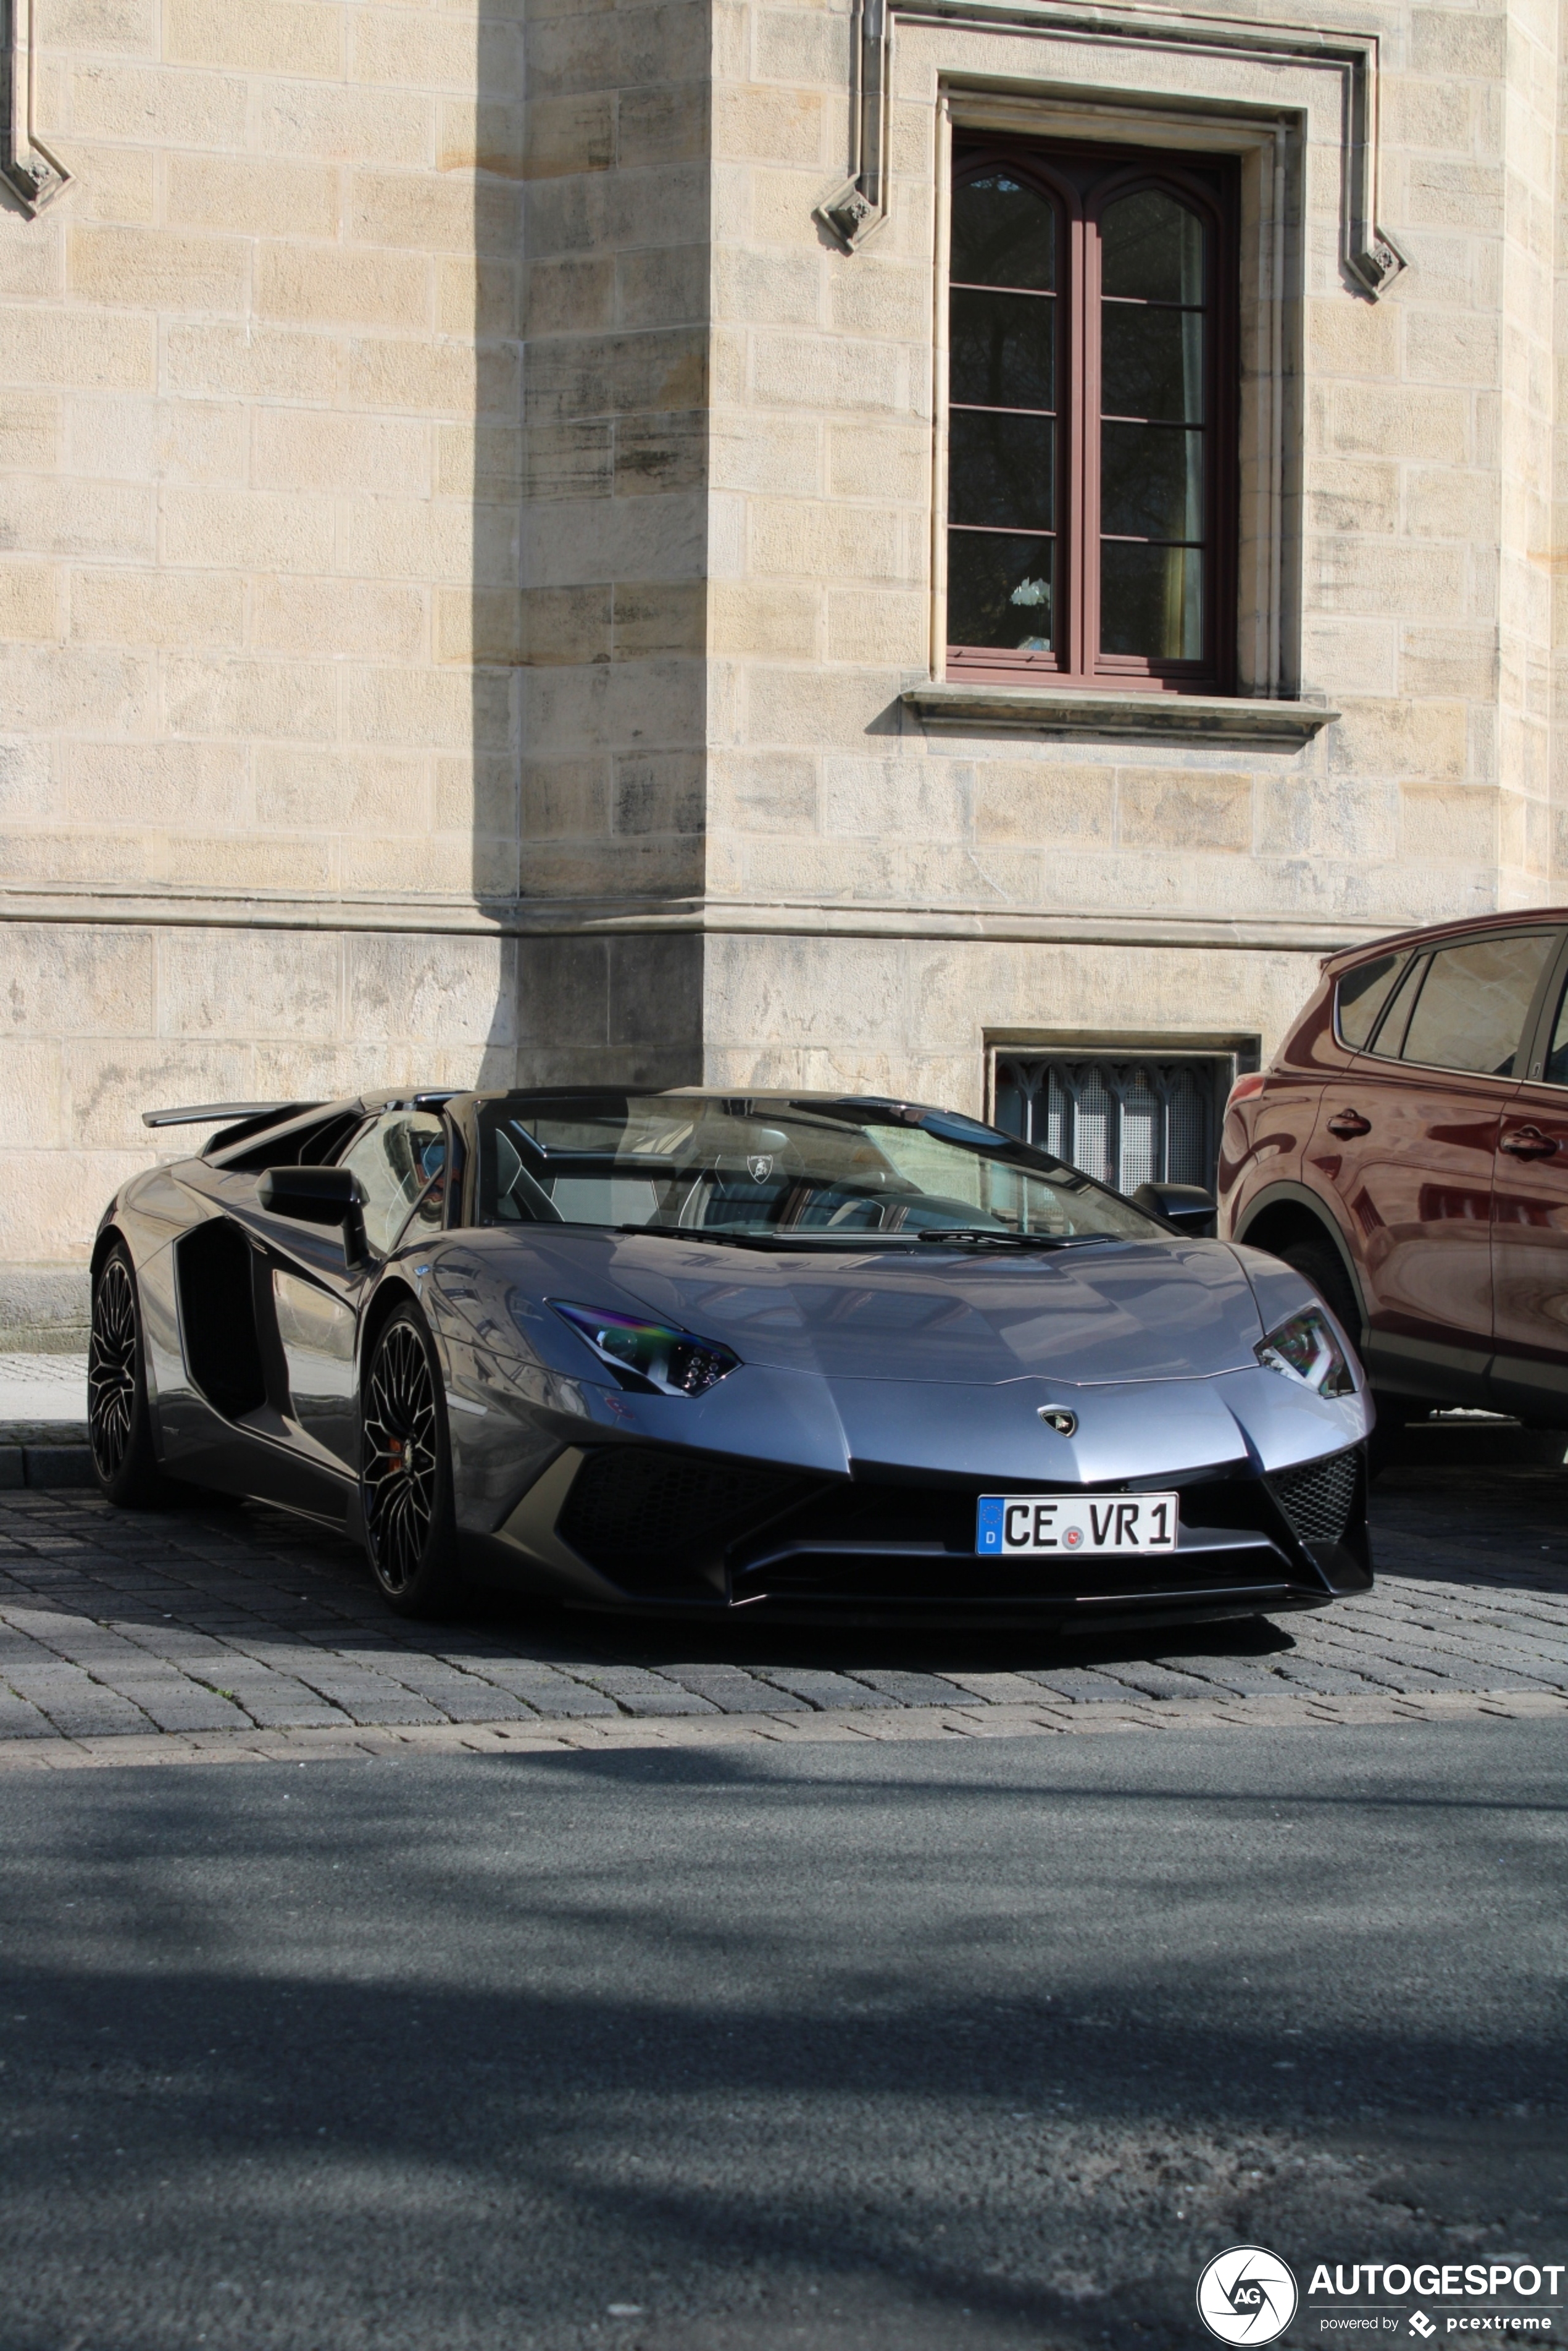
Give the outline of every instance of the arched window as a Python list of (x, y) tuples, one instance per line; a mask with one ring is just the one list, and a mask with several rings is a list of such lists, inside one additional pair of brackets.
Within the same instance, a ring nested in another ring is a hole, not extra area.
[(1233, 172), (1226, 163), (1169, 166), (1132, 152), (1023, 147), (956, 155), (950, 228), (947, 596), (948, 672), (1172, 690), (1227, 690), (1233, 670), (1236, 383), (1224, 373), (1234, 306)]

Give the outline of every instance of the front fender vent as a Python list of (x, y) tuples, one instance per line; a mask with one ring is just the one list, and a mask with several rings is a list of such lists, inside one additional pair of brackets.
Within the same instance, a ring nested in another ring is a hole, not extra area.
[(1338, 1455), (1312, 1462), (1271, 1476), (1268, 1481), (1298, 1540), (1305, 1543), (1334, 1543), (1343, 1541), (1354, 1508), (1361, 1471), (1361, 1448), (1357, 1447)]

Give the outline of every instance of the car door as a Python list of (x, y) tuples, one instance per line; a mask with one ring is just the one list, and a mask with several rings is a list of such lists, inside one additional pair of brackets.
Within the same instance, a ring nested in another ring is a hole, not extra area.
[(345, 1249), (320, 1230), (269, 1217), (267, 1230), (272, 1301), (289, 1396), (288, 1416), (305, 1440), (347, 1468), (354, 1466), (357, 1441), (356, 1340), (360, 1307), (380, 1264), (394, 1250), (417, 1207), (429, 1205), (444, 1176), (447, 1151), (444, 1122), (430, 1110), (402, 1108), (382, 1113), (367, 1123), (337, 1160), (358, 1177), (361, 1193), (360, 1248)]
[(1500, 1137), (1492, 1224), (1495, 1353), (1491, 1374), (1491, 1399), (1498, 1409), (1568, 1425), (1568, 942), (1564, 942), (1556, 961), (1524, 1075), (1504, 1113)]
[(1308, 1158), (1313, 1176), (1335, 1195), (1358, 1262), (1368, 1318), (1367, 1366), (1379, 1385), (1419, 1395), (1481, 1401), (1485, 1395), (1492, 1345), (1491, 1195), (1502, 1115), (1515, 1091), (1515, 1064), (1557, 945), (1556, 930), (1524, 926), (1446, 942), (1412, 960), (1368, 1045), (1341, 1080), (1325, 1085)]

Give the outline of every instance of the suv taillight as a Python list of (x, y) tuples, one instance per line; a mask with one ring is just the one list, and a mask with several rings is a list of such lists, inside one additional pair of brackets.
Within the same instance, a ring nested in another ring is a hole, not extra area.
[(1256, 1071), (1243, 1074), (1237, 1079), (1228, 1094), (1226, 1106), (1227, 1114), (1239, 1103), (1253, 1097), (1262, 1091), (1265, 1081), (1265, 1072)]

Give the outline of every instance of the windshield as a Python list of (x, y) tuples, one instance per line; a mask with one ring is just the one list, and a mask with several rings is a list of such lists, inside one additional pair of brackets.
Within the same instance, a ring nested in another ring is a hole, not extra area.
[(821, 1247), (911, 1244), (938, 1233), (983, 1246), (1068, 1245), (1076, 1240), (1162, 1238), (1165, 1230), (1114, 1194), (1040, 1150), (956, 1114), (881, 1102), (612, 1093), (570, 1096), (518, 1093), (479, 1105), (479, 1219), (483, 1224), (547, 1222), (698, 1234)]

